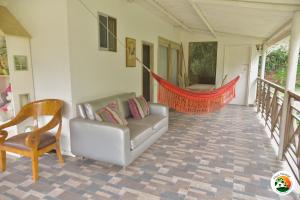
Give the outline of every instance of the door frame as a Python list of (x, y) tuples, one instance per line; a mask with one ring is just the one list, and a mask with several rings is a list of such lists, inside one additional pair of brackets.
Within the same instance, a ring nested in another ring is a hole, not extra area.
[(249, 63), (247, 68), (246, 83), (246, 94), (245, 101), (243, 105), (248, 106), (248, 104), (250, 91), (249, 87), (250, 88), (249, 84), (250, 80), (250, 71), (252, 63), (251, 59), (252, 55), (252, 45), (250, 44), (226, 44), (224, 45), (223, 62), (223, 67), (221, 80), (223, 80), (224, 75), (225, 77), (224, 71), (225, 73), (225, 66), (226, 52), (226, 48), (229, 47), (248, 47), (249, 49), (249, 56), (248, 54)]
[[(150, 48), (150, 70), (153, 71), (154, 71), (154, 44), (150, 42), (147, 41), (143, 41), (142, 39), (141, 46), (141, 60), (143, 64), (143, 45), (148, 45)], [(151, 75), (149, 75), (150, 77), (150, 102), (153, 102), (154, 100), (154, 82), (152, 78), (151, 79)], [(142, 65), (141, 76), (141, 82), (142, 94), (144, 93), (143, 88), (143, 67)]]

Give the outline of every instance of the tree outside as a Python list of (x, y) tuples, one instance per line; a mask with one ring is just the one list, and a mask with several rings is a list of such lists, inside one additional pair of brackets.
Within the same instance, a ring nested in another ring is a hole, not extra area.
[[(268, 55), (266, 59), (266, 65), (265, 78), (270, 81), (279, 85), (285, 87), (287, 77), (288, 57), (288, 50), (287, 45), (281, 45), (275, 49), (270, 53)], [(300, 54), (299, 57), (297, 72), (296, 87), (296, 92), (300, 92)]]

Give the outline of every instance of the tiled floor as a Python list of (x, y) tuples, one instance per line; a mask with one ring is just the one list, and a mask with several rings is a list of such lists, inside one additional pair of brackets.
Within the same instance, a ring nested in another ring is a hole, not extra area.
[[(281, 169), (281, 163), (277, 161), (269, 139), (264, 131), (263, 127), (259, 122), (253, 108), (233, 106), (228, 106), (220, 111), (214, 113), (198, 116), (171, 113), (169, 131), (163, 136), (149, 149), (125, 170), (120, 167), (89, 160), (84, 160), (68, 157), (64, 166), (57, 164), (55, 155), (48, 155), (40, 158), (40, 171), (41, 178), (39, 183), (32, 183), (31, 178), (30, 160), (24, 158), (18, 159), (9, 158), (6, 172), (0, 175), (0, 200), (13, 199), (61, 199), (66, 200), (89, 199), (168, 199), (172, 200), (181, 199), (200, 199), (204, 200), (217, 199), (251, 199), (261, 199), (268, 200), (280, 199), (277, 195), (271, 191), (269, 181), (273, 173)], [(296, 194), (291, 194), (283, 199), (297, 199)]]

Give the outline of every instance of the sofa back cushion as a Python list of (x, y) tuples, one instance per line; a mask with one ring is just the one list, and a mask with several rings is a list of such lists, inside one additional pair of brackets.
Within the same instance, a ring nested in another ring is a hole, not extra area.
[(118, 99), (119, 103), (119, 107), (120, 111), (124, 118), (128, 118), (132, 115), (131, 114), (129, 109), (128, 100), (135, 97), (136, 96), (135, 93), (129, 93), (125, 94), (119, 95)]
[[(121, 116), (125, 118), (128, 118), (130, 115), (130, 113), (128, 105), (128, 99), (135, 97), (135, 93), (124, 93), (122, 94), (116, 95), (98, 99), (82, 103), (80, 104), (84, 107), (87, 118), (92, 119), (90, 120), (95, 120), (95, 118), (94, 113), (102, 108), (106, 106), (111, 102), (116, 101), (118, 105), (120, 112)], [(79, 108), (77, 105), (77, 109)], [(78, 113), (80, 113), (79, 110)]]

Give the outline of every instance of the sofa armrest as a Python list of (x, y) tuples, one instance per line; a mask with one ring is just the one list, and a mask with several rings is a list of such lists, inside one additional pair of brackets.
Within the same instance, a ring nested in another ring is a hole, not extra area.
[(150, 103), (150, 113), (153, 114), (157, 114), (165, 116), (163, 117), (168, 117), (169, 115), (169, 108), (166, 106), (161, 104), (155, 103)]
[(86, 119), (76, 118), (71, 120), (70, 119), (71, 141), (71, 149), (73, 154), (93, 159), (112, 163), (124, 166), (126, 166), (128, 161), (130, 149), (130, 139), (129, 128), (125, 126), (118, 125), (90, 120)]

